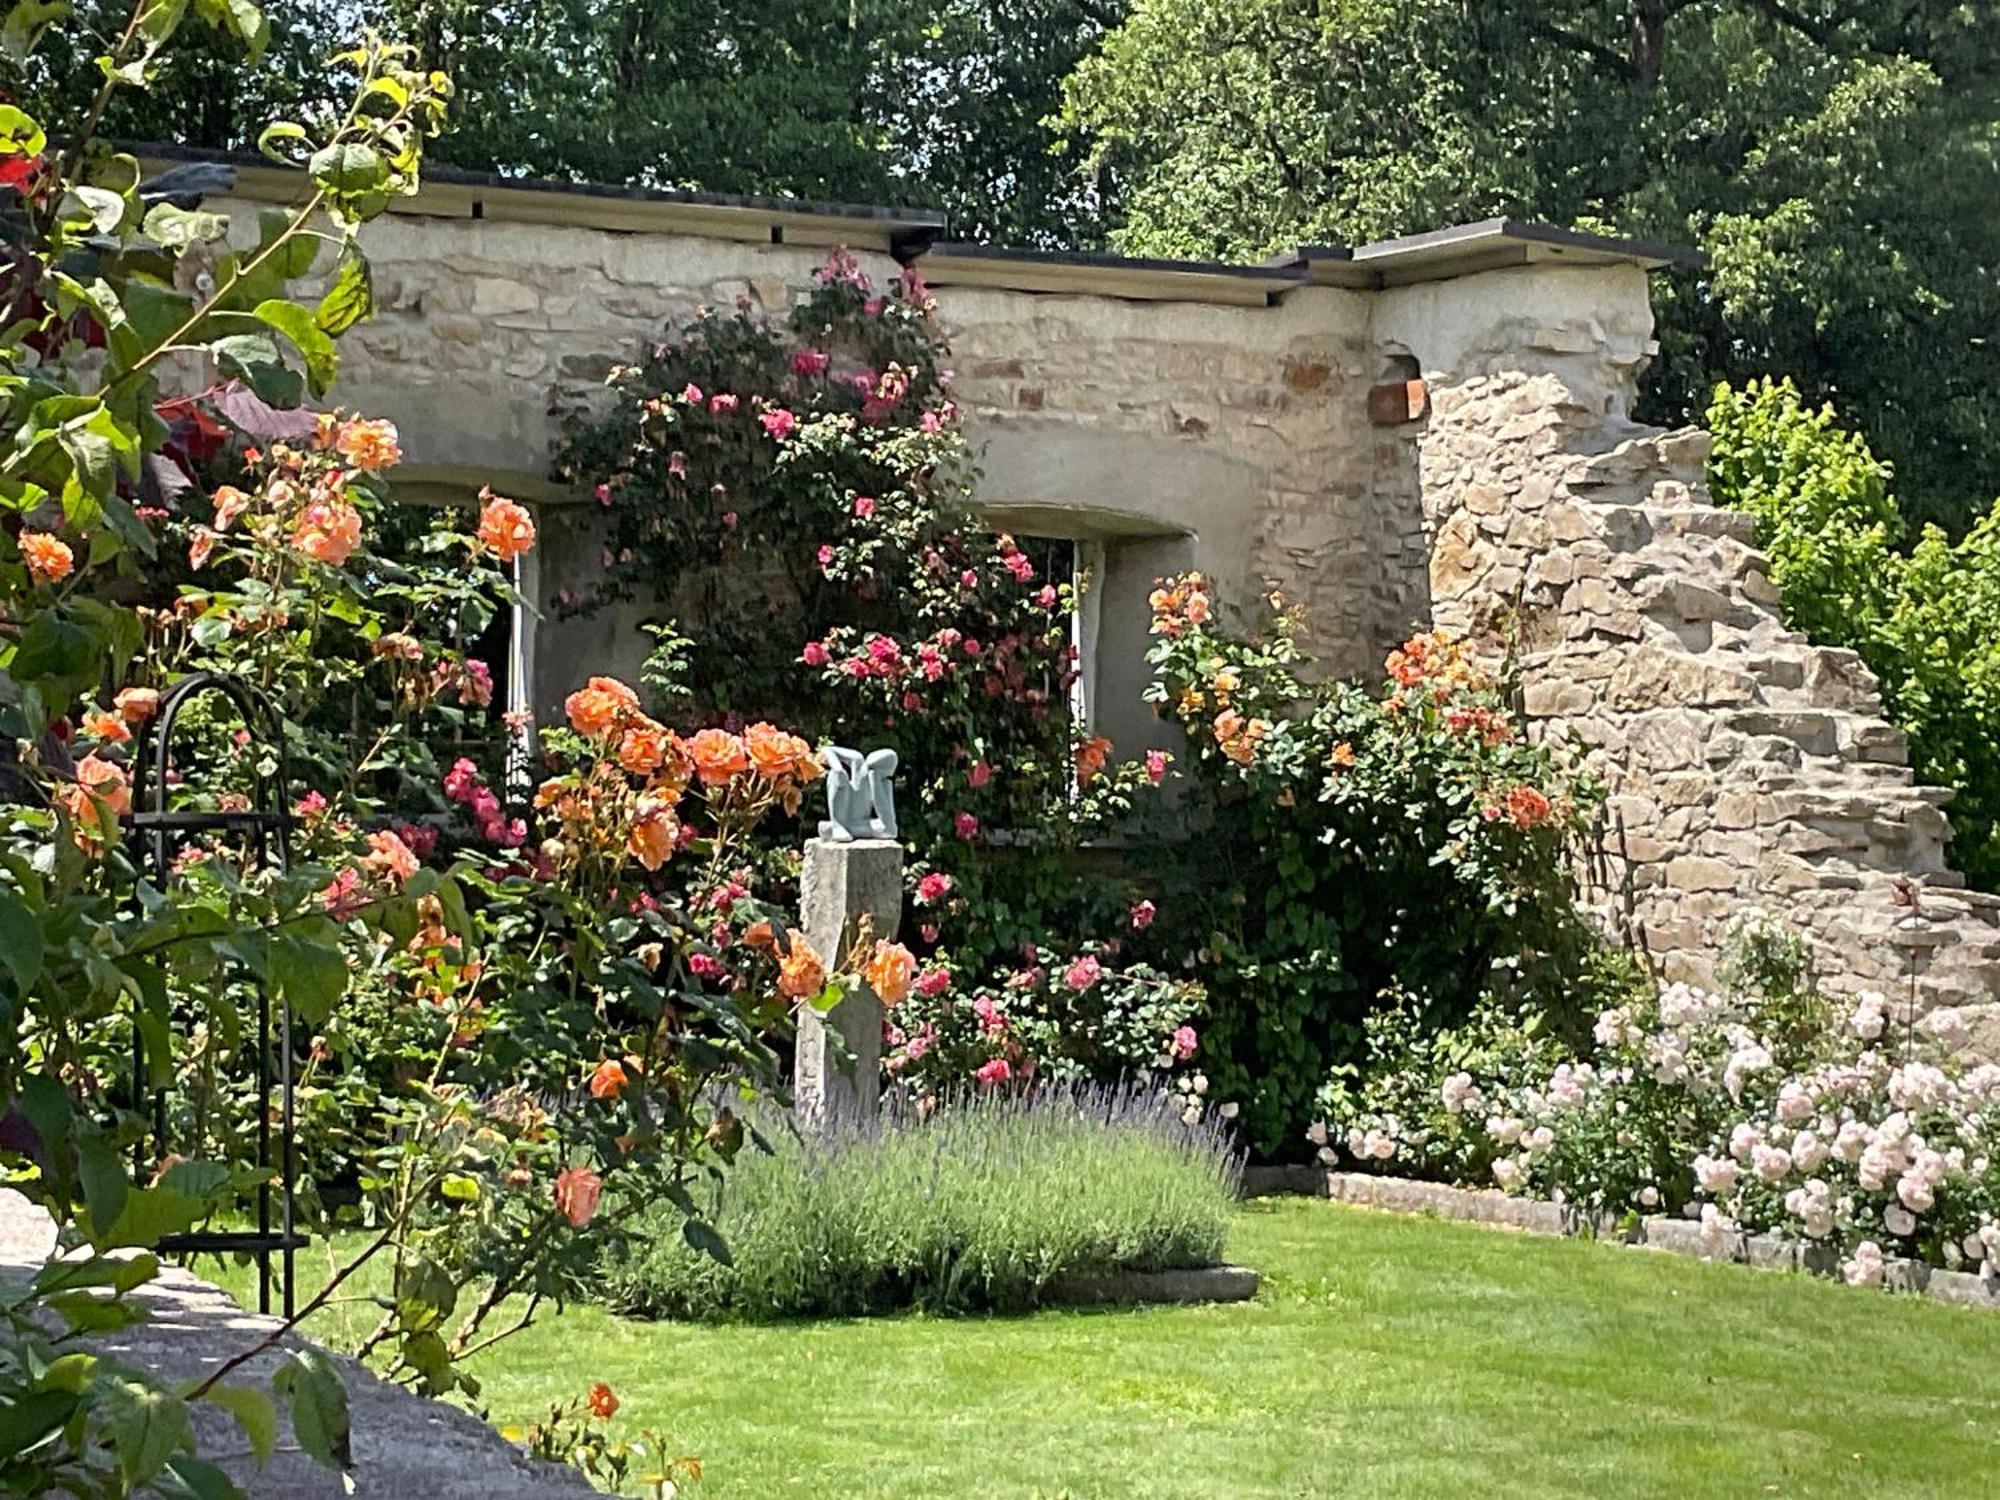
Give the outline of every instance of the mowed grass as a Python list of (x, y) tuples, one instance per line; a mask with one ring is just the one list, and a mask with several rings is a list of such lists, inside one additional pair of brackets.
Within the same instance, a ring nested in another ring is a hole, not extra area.
[(1253, 1304), (949, 1319), (906, 1316), (758, 1326), (640, 1323), (581, 1307), (554, 1314), (474, 1361), (493, 1421), (519, 1422), (603, 1379), (623, 1402), (616, 1428), (660, 1427), (704, 1462), (700, 1500), (785, 1496), (1113, 1500), (1117, 1497), (1675, 1497), (2000, 1497), (2000, 1313), (1857, 1291), (1797, 1276), (1705, 1264), (1602, 1244), (1549, 1240), (1298, 1199), (1250, 1202), (1234, 1222), (1230, 1255), (1264, 1272), (1265, 1289)]

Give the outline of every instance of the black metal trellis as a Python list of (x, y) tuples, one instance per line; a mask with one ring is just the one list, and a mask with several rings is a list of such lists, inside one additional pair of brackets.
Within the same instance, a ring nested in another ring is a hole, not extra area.
[[(254, 686), (222, 674), (204, 671), (185, 678), (164, 693), (137, 746), (133, 813), (128, 826), (147, 840), (155, 878), (165, 886), (175, 854), (189, 834), (231, 833), (246, 838), (256, 867), (285, 870), (289, 859), (289, 774), (281, 724), (266, 699)], [(255, 1038), (258, 1107), (256, 1163), (261, 1170), (274, 1167), (272, 1112), (274, 1086), (279, 1095), (280, 1121), (275, 1152), (279, 1192), (278, 1225), (273, 1227), (273, 1186), (269, 1169), (260, 1173), (255, 1230), (194, 1232), (163, 1238), (157, 1248), (169, 1253), (248, 1253), (259, 1263), (259, 1311), (271, 1312), (274, 1256), (281, 1257), (283, 1310), (288, 1318), (295, 1312), (294, 1252), (307, 1241), (296, 1232), (296, 1148), (293, 1038), (288, 1001), (277, 1004), (275, 1035), (270, 984), (259, 979)], [(181, 711), (191, 700), (211, 692), (228, 698), (241, 716), (245, 730), (271, 747), (276, 759), (273, 773), (257, 772), (254, 804), (246, 811), (175, 811), (168, 808), (174, 725)], [(145, 1039), (135, 1012), (133, 1042), (133, 1108), (142, 1116), (152, 1114), (154, 1145), (159, 1159), (168, 1153), (167, 1085), (152, 1092), (149, 1111)], [(146, 1140), (134, 1147), (134, 1171), (145, 1170)]]

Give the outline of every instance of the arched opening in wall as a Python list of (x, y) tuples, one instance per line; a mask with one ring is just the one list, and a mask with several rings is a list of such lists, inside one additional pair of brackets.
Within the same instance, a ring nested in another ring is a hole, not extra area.
[(1147, 600), (1156, 579), (1188, 569), (1196, 555), (1197, 539), (1190, 533), (1124, 512), (1042, 504), (985, 502), (979, 508), (991, 528), (1009, 533), (1035, 564), (1039, 578), (1075, 584), (1075, 604), (1070, 617), (1070, 640), (1076, 651), (1077, 674), (1069, 694), (1069, 712), (1077, 726), (1110, 739), (1121, 756), (1134, 756), (1149, 748), (1174, 749), (1178, 736), (1143, 699), (1151, 671), (1145, 660), (1151, 641), (1151, 612)]

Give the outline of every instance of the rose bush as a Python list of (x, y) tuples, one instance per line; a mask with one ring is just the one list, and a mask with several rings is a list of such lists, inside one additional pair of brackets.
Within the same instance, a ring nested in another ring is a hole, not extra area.
[[(743, 1131), (728, 1101), (772, 1080), (770, 1034), (797, 1003), (834, 1004), (860, 964), (910, 966), (887, 951), (821, 957), (738, 893), (732, 877), (759, 819), (797, 804), (816, 767), (806, 742), (765, 725), (683, 739), (644, 714), (622, 684), (594, 682), (536, 746), (496, 734), (492, 674), (477, 641), (508, 593), (504, 569), (535, 541), (527, 512), (497, 496), (465, 515), (392, 511), (381, 487), (400, 447), (387, 423), (296, 410), (332, 383), (338, 337), (370, 311), (369, 278), (351, 230), (416, 185), (421, 144), (439, 125), (449, 84), (377, 38), (332, 63), (356, 82), (353, 103), (267, 132), (266, 150), (305, 169), (302, 203), (235, 237), (225, 216), (187, 205), (203, 185), (145, 181), (136, 161), (90, 140), (110, 90), (143, 85), (190, 12), (261, 41), (255, 7), (142, 2), (102, 58), (103, 92), (64, 127), (58, 155), (40, 124), (0, 104), (0, 218), (7, 232), (0, 467), (0, 972), (0, 1157), (12, 1185), (49, 1210), (67, 1253), (9, 1296), (0, 1319), (0, 1403), (11, 1415), (0, 1479), (21, 1492), (238, 1494), (232, 1478), (194, 1450), (188, 1403), (206, 1400), (239, 1419), (254, 1459), (268, 1456), (281, 1402), (312, 1456), (342, 1466), (348, 1455), (344, 1386), (321, 1354), (289, 1352), (266, 1389), (233, 1377), (274, 1339), (258, 1339), (194, 1385), (169, 1385), (72, 1342), (145, 1316), (129, 1295), (158, 1271), (154, 1245), (195, 1225), (237, 1226), (270, 1173), (254, 1150), (260, 1119), (245, 1085), (261, 1043), (245, 1024), (260, 994), (283, 1000), (295, 1022), (304, 1146), (323, 1226), (363, 1225), (361, 1248), (300, 1317), (376, 1256), (394, 1265), (382, 1322), (366, 1343), (381, 1365), (429, 1393), (472, 1386), (457, 1364), (567, 1285), (626, 1203), (684, 1204), (689, 1242), (719, 1252), (686, 1191), (691, 1174), (735, 1154)], [(175, 728), (165, 869), (134, 831), (139, 763), (168, 695), (200, 671), (257, 690), (277, 725), (248, 723), (217, 694), (191, 699)], [(264, 807), (282, 759), (293, 773), (289, 863), (271, 861), (209, 815)], [(7, 21), (10, 48), (27, 48), (64, 8), (25, 3)], [(169, 396), (160, 382), (199, 370), (207, 385)], [(134, 1095), (159, 1093), (162, 1124)], [(317, 301), (291, 299), (310, 275)]]
[(1773, 1232), (1827, 1249), (1852, 1282), (1878, 1283), (1892, 1253), (2000, 1276), (2000, 1068), (1924, 1056), (1915, 1032), (1880, 993), (1831, 998), (1812, 985), (1801, 940), (1754, 918), (1742, 929), (1724, 987), (1713, 992), (1684, 984), (1640, 985), (1597, 1015), (1590, 1044), (1572, 1049), (1520, 1020), (1488, 1014), (1453, 1034), (1427, 1034), (1406, 1014), (1381, 1019), (1371, 1030), (1372, 1067), (1362, 1082), (1336, 1078), (1323, 1094), (1324, 1120), (1313, 1134), (1328, 1160), (1350, 1159), (1366, 1168), (1532, 1193), (1611, 1213), (1667, 1212), (1696, 1218), (1718, 1254), (1742, 1231)]
[(1366, 1019), (1392, 991), (1403, 996), (1433, 1029), (1461, 1019), (1482, 999), (1515, 1008), (1539, 998), (1554, 1008), (1594, 948), (1574, 909), (1570, 859), (1592, 789), (1563, 771), (1554, 747), (1521, 734), (1505, 682), (1482, 664), (1471, 643), (1437, 633), (1415, 637), (1388, 657), (1382, 688), (1316, 680), (1298, 638), (1300, 617), (1276, 598), (1260, 629), (1226, 624), (1200, 574), (1164, 581), (1152, 595), (1155, 679), (1148, 694), (1188, 735), (1185, 858), (1168, 866), (1155, 941), (1164, 951), (1194, 951), (1212, 1001), (1203, 1054), (1216, 1099), (1239, 1103), (1253, 1150), (1286, 1153), (1331, 1066), (1359, 1059)]
[[(1139, 893), (1129, 879), (1076, 880), (1077, 850), (1124, 820), (1164, 780), (1165, 760), (1120, 760), (1111, 744), (1071, 719), (1073, 578), (1045, 576), (1021, 542), (978, 526), (970, 511), (972, 473), (931, 298), (914, 272), (879, 290), (851, 255), (835, 251), (799, 300), (774, 320), (738, 309), (705, 313), (611, 373), (608, 404), (572, 412), (557, 454), (560, 471), (593, 489), (602, 508), (604, 581), (591, 596), (561, 602), (582, 611), (643, 591), (666, 616), (653, 624), (669, 643), (647, 678), (678, 717), (729, 726), (777, 712), (803, 732), (899, 752), (897, 807), (910, 858), (906, 934), (932, 975), (953, 973), (955, 995), (1001, 986), (1033, 948), (1060, 940), (1076, 951), (1117, 938)], [(979, 1048), (916, 1046), (914, 1057), (891, 1038), (904, 1078), (926, 1088), (965, 1083), (997, 1057)], [(1046, 1028), (1037, 1040), (1071, 1064), (1091, 1056), (1107, 1073), (1149, 1065), (1159, 1038), (1112, 1046)], [(775, 847), (754, 865), (767, 895), (787, 892), (787, 861)], [(939, 995), (918, 995), (908, 1036), (944, 1019)], [(700, 617), (695, 640), (680, 636), (671, 616)], [(1008, 1067), (1030, 1074), (1019, 1037)]]

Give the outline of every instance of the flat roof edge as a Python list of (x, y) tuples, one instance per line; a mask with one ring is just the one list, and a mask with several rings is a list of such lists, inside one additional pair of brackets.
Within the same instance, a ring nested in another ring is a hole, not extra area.
[[(485, 172), (427, 164), (418, 194), (392, 205), (392, 212), (412, 214), (806, 245), (845, 244), (919, 262), (938, 285), (1263, 306), (1304, 285), (1373, 290), (1520, 266), (1630, 264), (1648, 271), (1707, 265), (1707, 257), (1692, 249), (1498, 217), (1355, 246), (1309, 245), (1250, 264), (1001, 247), (946, 240), (949, 220), (942, 212), (806, 199), (613, 185)], [(238, 171), (237, 193), (252, 198), (288, 198), (305, 174), (254, 153), (139, 142), (124, 148), (159, 163), (214, 163)]]
[[(426, 163), (417, 195), (391, 205), (391, 211), (424, 213), (431, 205), (424, 196), (461, 200), (467, 197), (545, 198), (560, 204), (566, 221), (590, 227), (630, 228), (647, 217), (703, 216), (782, 226), (795, 223), (852, 224), (858, 233), (895, 242), (924, 241), (943, 235), (949, 222), (943, 212), (786, 197), (727, 194), (508, 175)], [(254, 153), (151, 143), (123, 143), (121, 148), (162, 163), (205, 162), (232, 167), (245, 174), (276, 174), (303, 179), (303, 172)]]

